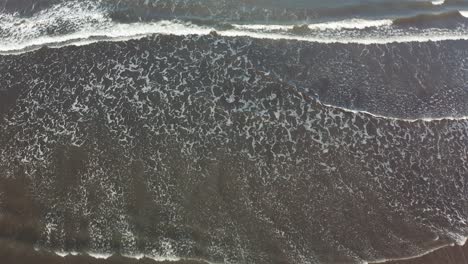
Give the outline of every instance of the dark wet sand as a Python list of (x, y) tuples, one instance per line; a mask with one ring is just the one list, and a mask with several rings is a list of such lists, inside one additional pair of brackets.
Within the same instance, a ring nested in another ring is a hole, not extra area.
[(0, 264), (154, 264), (159, 263), (163, 264), (167, 263), (176, 264), (206, 264), (206, 262), (188, 260), (178, 261), (157, 261), (147, 258), (143, 258), (138, 260), (115, 255), (107, 259), (97, 259), (86, 255), (62, 257), (53, 253), (42, 250), (36, 250), (31, 246), (36, 242), (39, 237), (39, 233), (42, 228), (37, 217), (40, 206), (29, 194), (28, 190), (29, 186), (29, 181), (23, 177), (19, 177), (15, 179), (10, 179), (0, 178), (0, 193), (2, 193), (4, 198), (2, 206), (3, 214), (0, 214)]
[[(148, 258), (137, 260), (116, 255), (106, 259), (97, 259), (86, 255), (62, 257), (50, 252), (42, 250), (35, 250), (31, 245), (35, 243), (39, 237), (39, 230), (41, 229), (38, 218), (38, 211), (40, 207), (34, 199), (28, 195), (29, 181), (23, 177), (12, 179), (0, 178), (0, 190), (3, 194), (5, 199), (2, 205), (7, 214), (0, 215), (0, 263), (3, 264), (156, 264), (160, 263), (183, 264), (205, 264), (208, 262), (190, 260), (158, 262)], [(408, 260), (392, 261), (386, 263), (393, 264), (464, 264), (468, 263), (468, 244), (463, 247), (459, 246), (447, 247), (437, 250), (424, 256)]]
[[(158, 262), (151, 259), (145, 258), (139, 260), (127, 258), (119, 256), (113, 256), (108, 259), (98, 259), (88, 256), (73, 256), (61, 257), (51, 252), (34, 250), (31, 245), (35, 243), (39, 237), (39, 233), (41, 228), (38, 217), (38, 211), (40, 207), (34, 199), (30, 196), (28, 191), (30, 182), (24, 177), (20, 177), (13, 179), (0, 178), (0, 191), (4, 196), (3, 207), (5, 214), (0, 215), (0, 264), (115, 264), (155, 264), (160, 263), (183, 264), (206, 264), (206, 262), (188, 260), (173, 262)], [(462, 247), (461, 246), (445, 247), (418, 258), (388, 262), (390, 264), (468, 264), (468, 244)]]

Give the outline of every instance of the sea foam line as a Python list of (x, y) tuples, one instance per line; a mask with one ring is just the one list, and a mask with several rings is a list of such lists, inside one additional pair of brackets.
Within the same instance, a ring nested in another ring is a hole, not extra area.
[[(43, 46), (56, 47), (60, 47), (72, 45), (85, 45), (102, 41), (119, 41), (133, 39), (139, 39), (154, 34), (192, 35), (206, 35), (213, 31), (217, 30), (212, 27), (204, 27), (178, 21), (159, 21), (161, 22), (124, 24), (115, 24), (108, 28), (95, 30), (81, 31), (65, 35), (55, 36), (43, 36), (17, 43), (10, 41), (0, 41), (0, 54), (17, 54), (26, 52), (37, 49)], [(248, 37), (262, 39), (282, 40), (280, 39), (324, 43), (333, 43), (380, 44), (408, 42), (421, 42), (451, 40), (468, 40), (468, 32), (446, 32), (433, 35), (428, 34), (422, 35), (386, 36), (372, 36), (360, 38), (344, 37), (337, 37), (333, 38), (316, 35), (301, 36), (289, 34), (247, 30), (247, 28), (253, 29), (258, 28), (281, 28), (286, 26), (252, 25), (244, 25), (234, 29), (217, 31), (220, 36), (241, 37)]]
[[(366, 264), (376, 264), (389, 262), (394, 261), (409, 260), (419, 258), (427, 255), (441, 249), (455, 246), (452, 244), (448, 244), (450, 245), (447, 245), (436, 247), (430, 250), (428, 250), (420, 254), (408, 257), (401, 258), (385, 259), (369, 262)], [(459, 246), (461, 246), (460, 244)]]
[[(353, 19), (348, 19), (336, 21), (322, 22), (309, 24), (305, 24), (311, 29), (316, 30), (329, 30), (352, 29), (363, 29), (371, 27), (378, 27), (389, 26), (392, 24), (392, 20), (389, 19), (375, 20), (352, 18)], [(296, 25), (264, 24), (233, 24), (233, 27), (239, 30), (257, 30), (261, 31), (266, 30), (266, 31), (279, 30), (291, 30)]]
[[(157, 262), (162, 262), (166, 261), (171, 262), (175, 262), (184, 260), (195, 261), (205, 262), (209, 264), (222, 264), (208, 261), (203, 259), (191, 258), (184, 258), (173, 256), (154, 256), (143, 254), (137, 254), (133, 255), (125, 254), (121, 254), (122, 257), (139, 260), (145, 258), (151, 259)], [(61, 251), (48, 251), (52, 252), (61, 257), (65, 257), (69, 255), (76, 256), (84, 254), (92, 258), (97, 259), (107, 259), (115, 255), (113, 254), (106, 253), (84, 252), (77, 252), (73, 251), (69, 252)], [(40, 250), (39, 248), (35, 248), (36, 252)]]
[[(351, 113), (356, 114), (363, 114), (371, 116), (375, 118), (391, 120), (399, 121), (410, 122), (410, 123), (423, 121), (424, 122), (442, 121), (446, 120), (453, 121), (463, 121), (468, 120), (468, 116), (453, 117), (447, 116), (449, 117), (438, 117), (430, 118), (432, 117), (410, 118), (401, 118), (389, 116), (386, 116), (373, 113), (363, 110), (355, 110), (347, 108), (337, 106), (320, 102), (320, 103), (326, 107), (338, 109), (342, 110), (342, 111)], [(459, 242), (465, 244), (467, 238), (465, 238), (464, 242)]]
[[(85, 45), (102, 41), (119, 41), (133, 39), (137, 39), (154, 34), (195, 35), (205, 35), (217, 29), (213, 27), (195, 25), (187, 22), (166, 20), (157, 22), (123, 24), (119, 23), (111, 23), (96, 29), (87, 27), (70, 34), (53, 36), (40, 36), (29, 39), (17, 41), (10, 39), (0, 40), (0, 54), (15, 54), (22, 53), (37, 49), (43, 46), (56, 47), (60, 47), (72, 45)], [(382, 35), (371, 35), (363, 37), (359, 37), (342, 36), (332, 37), (328, 34), (321, 36), (320, 34), (300, 35), (289, 34), (288, 31), (295, 27), (292, 25), (233, 25), (234, 29), (222, 30), (216, 32), (222, 36), (239, 37), (248, 37), (260, 39), (287, 40), (293, 40), (324, 43), (348, 43), (367, 44), (385, 44), (395, 42), (418, 42), (452, 40), (468, 40), (468, 32), (458, 32), (454, 31), (440, 32), (424, 32), (420, 34), (400, 35), (385, 35), (384, 31)], [(308, 25), (310, 29), (314, 30), (333, 30), (345, 28), (353, 29), (351, 28), (359, 29), (381, 25), (388, 25), (389, 21), (383, 20), (378, 21), (360, 21), (353, 24), (342, 21), (331, 22)]]
[[(176, 20), (158, 21), (160, 22), (119, 23), (114, 21), (109, 17), (108, 10), (97, 1), (81, 0), (83, 1), (71, 1), (55, 5), (29, 17), (23, 17), (18, 14), (12, 14), (0, 13), (0, 32), (4, 29), (3, 37), (0, 41), (0, 54), (14, 54), (27, 52), (44, 46), (61, 47), (69, 45), (85, 45), (101, 41), (116, 41), (136, 39), (153, 34), (163, 34), (186, 35), (192, 34), (204, 35), (214, 31), (215, 27), (197, 25)], [(219, 30), (218, 34), (225, 36), (242, 36), (254, 38), (279, 40), (280, 39), (327, 43), (385, 44), (393, 42), (418, 42), (468, 39), (468, 31), (424, 32), (401, 34), (390, 31), (380, 30), (391, 27), (393, 21), (389, 19), (371, 19), (354, 18), (343, 20), (311, 23), (306, 24), (311, 31), (306, 35), (299, 35), (289, 34), (295, 25), (249, 24), (233, 24), (231, 29)], [(351, 35), (341, 34), (321, 34), (321, 32), (340, 32), (340, 30), (362, 30), (369, 28), (380, 28), (378, 34)], [(44, 34), (50, 28), (65, 26), (72, 24), (69, 34), (50, 35)], [(443, 4), (444, 0), (433, 0), (433, 4), (438, 5)], [(468, 11), (460, 10), (461, 15), (468, 17)]]
[[(139, 260), (143, 258), (148, 258), (158, 262), (168, 261), (173, 262), (184, 260), (200, 261), (205, 262), (209, 264), (222, 264), (208, 261), (203, 259), (187, 258), (182, 258), (174, 256), (152, 256), (143, 254), (129, 255), (123, 254), (122, 256), (126, 258), (135, 259)], [(422, 252), (423, 253), (408, 257), (397, 258), (387, 259), (382, 259), (368, 262), (364, 260), (360, 264), (375, 264), (384, 263), (392, 261), (407, 260), (418, 258), (429, 254), (441, 249), (451, 246), (455, 246), (455, 244), (449, 244), (441, 246)], [(86, 252), (85, 254), (93, 258), (98, 259), (107, 259), (114, 255), (112, 254), (100, 253), (96, 253)], [(84, 253), (73, 252), (55, 251), (54, 253), (62, 257), (66, 257), (67, 255), (71, 255), (75, 256)], [(464, 246), (467, 240), (467, 237), (465, 237), (456, 243), (459, 246)], [(34, 249), (37, 251), (40, 249), (36, 248)]]

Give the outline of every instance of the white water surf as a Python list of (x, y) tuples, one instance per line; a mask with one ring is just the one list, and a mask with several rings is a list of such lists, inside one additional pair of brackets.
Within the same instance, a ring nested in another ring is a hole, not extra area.
[[(468, 39), (468, 29), (441, 29), (399, 30), (391, 27), (393, 21), (389, 19), (380, 19), (374, 20), (357, 18), (334, 21), (311, 23), (307, 23), (308, 30), (300, 34), (294, 33), (295, 25), (291, 24), (233, 24), (229, 29), (218, 29), (214, 26), (197, 25), (179, 20), (170, 20), (154, 22), (120, 23), (113, 21), (104, 10), (93, 2), (83, 1), (57, 5), (49, 9), (44, 10), (30, 17), (23, 17), (18, 14), (6, 14), (0, 13), (0, 54), (21, 53), (37, 49), (43, 46), (56, 47), (71, 45), (84, 45), (101, 41), (116, 41), (140, 38), (154, 34), (194, 35), (206, 35), (215, 30), (219, 35), (235, 37), (242, 36), (263, 39), (282, 39), (315, 42), (334, 43), (384, 44), (394, 42), (417, 42)], [(461, 15), (468, 16), (468, 11), (461, 11)]]

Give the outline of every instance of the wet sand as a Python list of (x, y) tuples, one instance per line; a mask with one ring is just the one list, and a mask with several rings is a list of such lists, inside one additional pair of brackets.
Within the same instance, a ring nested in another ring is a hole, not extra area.
[[(134, 259), (121, 256), (117, 254), (107, 259), (99, 259), (86, 255), (69, 256), (63, 257), (45, 250), (37, 250), (32, 247), (39, 237), (39, 233), (42, 228), (39, 222), (38, 213), (40, 206), (29, 194), (30, 183), (26, 177), (18, 177), (14, 179), (0, 178), (0, 192), (4, 198), (2, 206), (4, 210), (4, 214), (0, 215), (0, 263), (5, 264), (97, 264), (155, 264), (159, 263), (164, 264), (205, 264), (208, 262), (190, 260), (172, 261), (157, 261), (148, 258)], [(463, 264), (468, 263), (468, 243), (464, 246), (445, 247), (423, 256), (413, 259), (385, 262), (389, 264)]]

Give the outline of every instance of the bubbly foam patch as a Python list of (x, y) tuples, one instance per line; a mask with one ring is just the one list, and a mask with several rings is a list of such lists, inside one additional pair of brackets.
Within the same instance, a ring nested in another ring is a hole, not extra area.
[(11, 42), (20, 43), (39, 38), (45, 35), (63, 35), (75, 31), (90, 31), (99, 28), (105, 28), (109, 21), (104, 12), (98, 7), (96, 3), (84, 1), (82, 2), (67, 2), (54, 6), (49, 9), (43, 10), (30, 17), (24, 17), (19, 14), (0, 13), (0, 34), (2, 46)]

